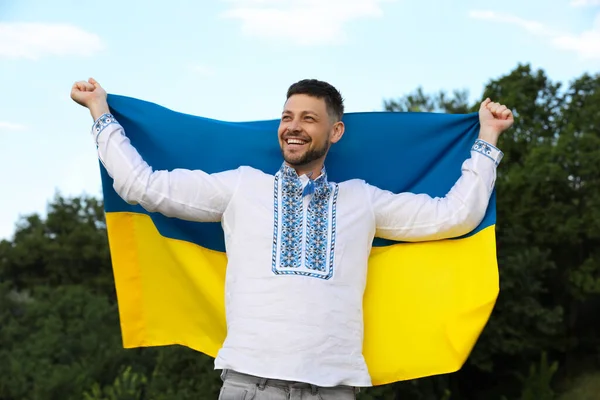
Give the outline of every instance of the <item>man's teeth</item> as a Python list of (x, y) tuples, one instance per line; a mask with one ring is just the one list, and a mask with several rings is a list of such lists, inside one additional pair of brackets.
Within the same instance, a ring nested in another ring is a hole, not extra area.
[(305, 142), (300, 140), (294, 139), (288, 139), (287, 143), (290, 144), (296, 144), (301, 145), (305, 143)]

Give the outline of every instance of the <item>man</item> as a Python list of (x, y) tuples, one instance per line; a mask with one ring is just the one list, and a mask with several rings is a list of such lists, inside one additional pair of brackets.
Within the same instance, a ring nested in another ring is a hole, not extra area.
[(408, 193), (394, 194), (357, 179), (339, 183), (328, 181), (324, 162), (330, 146), (338, 142), (344, 134), (343, 101), (339, 92), (329, 84), (315, 80), (303, 80), (289, 87), (278, 131), (278, 138), (283, 157), (281, 168), (274, 175), (247, 166), (212, 174), (197, 170), (153, 171), (131, 144), (122, 127), (109, 112), (105, 90), (93, 79), (73, 84), (72, 99), (89, 109), (94, 120), (92, 132), (97, 145), (99, 158), (114, 181), (114, 189), (127, 202), (140, 205), (148, 211), (192, 221), (220, 221), (225, 235), (227, 252), (226, 297), (227, 337), (215, 360), (215, 369), (222, 369), (223, 384), (220, 399), (353, 399), (358, 387), (372, 385), (362, 352), (363, 326), (362, 300), (366, 282), (367, 264), (373, 237), (402, 241), (438, 240), (466, 234), (478, 226), (484, 216), (495, 182), (497, 166), (504, 154), (495, 147), (499, 135), (513, 124), (513, 114), (504, 106), (485, 99), (479, 110), (481, 130), (469, 157), (463, 164), (461, 176), (444, 198), (432, 198), (428, 195)]

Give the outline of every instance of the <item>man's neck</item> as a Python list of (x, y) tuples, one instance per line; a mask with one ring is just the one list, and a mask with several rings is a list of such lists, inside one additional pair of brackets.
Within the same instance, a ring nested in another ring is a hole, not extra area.
[(295, 170), (298, 176), (306, 175), (310, 179), (314, 180), (318, 178), (321, 174), (323, 168), (324, 162), (320, 160), (305, 165), (299, 166), (294, 166), (286, 163), (287, 165)]

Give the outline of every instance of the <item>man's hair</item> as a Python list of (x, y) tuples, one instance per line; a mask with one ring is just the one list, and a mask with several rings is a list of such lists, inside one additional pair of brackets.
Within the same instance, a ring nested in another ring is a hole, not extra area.
[(342, 96), (338, 90), (330, 84), (326, 82), (313, 79), (305, 79), (292, 84), (287, 91), (287, 100), (293, 95), (302, 94), (321, 99), (324, 99), (329, 114), (337, 119), (338, 121), (341, 120), (344, 112), (344, 105)]

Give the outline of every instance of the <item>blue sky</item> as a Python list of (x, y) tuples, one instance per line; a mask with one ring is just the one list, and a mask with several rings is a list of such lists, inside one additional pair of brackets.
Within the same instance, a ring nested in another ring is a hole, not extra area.
[(89, 133), (92, 122), (89, 113), (68, 98), (72, 82), (94, 76), (109, 92), (152, 101), (181, 112), (231, 121), (278, 118), (287, 86), (305, 77), (324, 79), (338, 87), (346, 99), (347, 111), (381, 111), (384, 99), (402, 96), (421, 86), (427, 91), (466, 89), (477, 99), (487, 81), (509, 72), (520, 62), (544, 69), (553, 80), (567, 82), (586, 72), (595, 73), (600, 68), (600, 0), (555, 0), (551, 2), (539, 0), (494, 2), (425, 0), (418, 1), (392, 0), (174, 0), (166, 2), (104, 0), (100, 3), (71, 0), (0, 0), (0, 179), (2, 183), (0, 215), (0, 238), (10, 238), (19, 216), (35, 212), (44, 214), (47, 204), (57, 190), (66, 195), (101, 194), (97, 156)]

